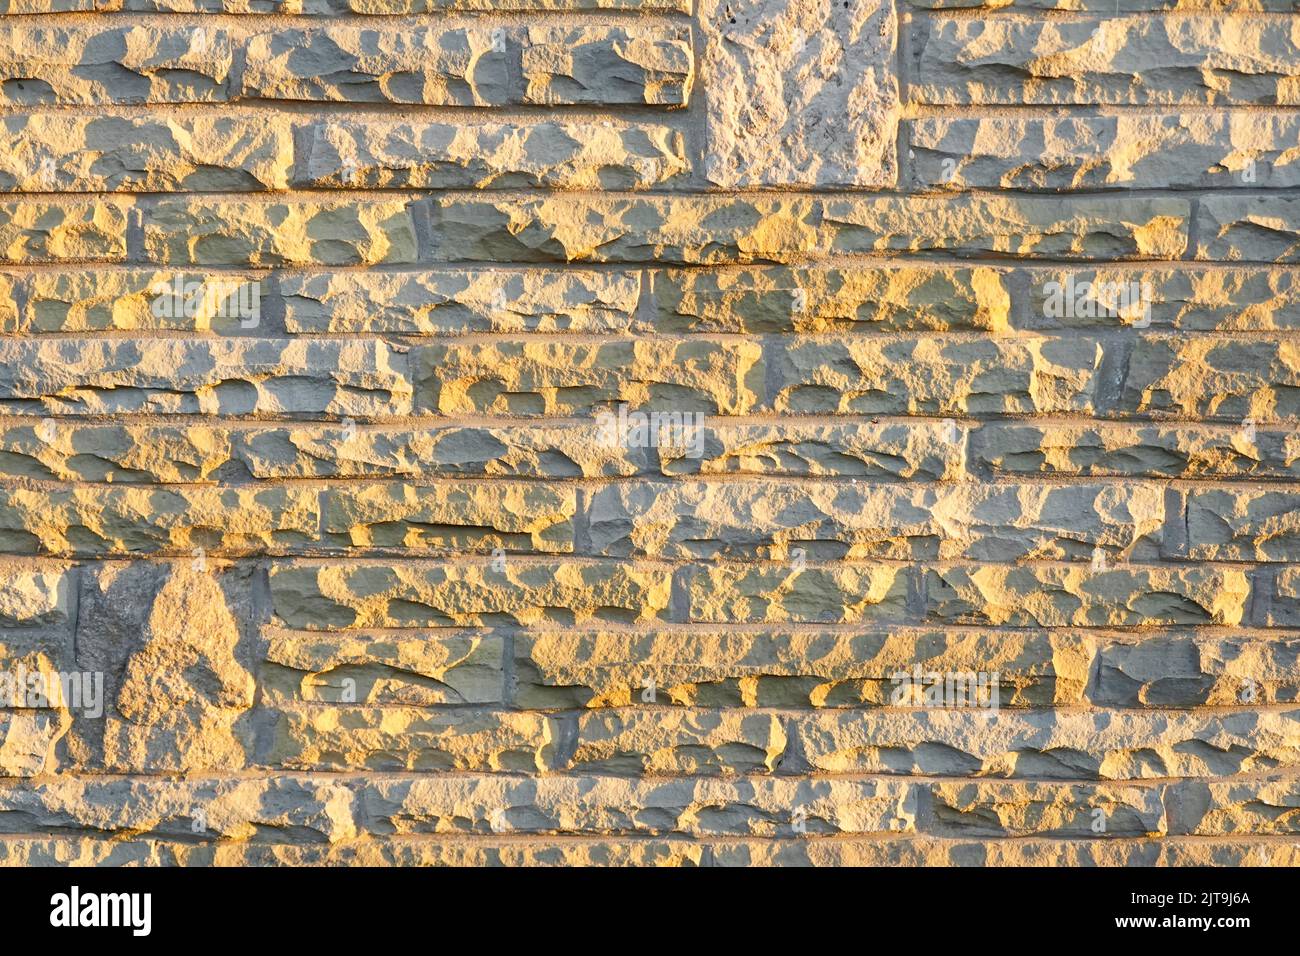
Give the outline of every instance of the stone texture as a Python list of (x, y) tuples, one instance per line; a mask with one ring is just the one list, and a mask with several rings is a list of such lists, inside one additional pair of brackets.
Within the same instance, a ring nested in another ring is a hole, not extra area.
[(793, 564), (781, 565), (713, 565), (692, 569), (686, 583), (690, 620), (705, 623), (748, 622), (782, 623), (899, 622), (907, 615), (908, 574), (895, 565), (842, 565), (800, 568)]
[(1225, 706), (1292, 702), (1300, 698), (1300, 643), (1294, 638), (1249, 633), (1230, 637), (1163, 635), (1145, 637), (1136, 641), (1107, 641), (1100, 648), (1096, 685), (1088, 694), (1096, 704), (1117, 707), (1176, 707)]
[(573, 767), (584, 772), (706, 775), (769, 772), (778, 768), (788, 740), (782, 722), (774, 714), (731, 711), (662, 710), (649, 708), (586, 712), (579, 717), (577, 746), (572, 759)]
[(666, 331), (720, 333), (815, 333), (856, 330), (886, 331), (1005, 330), (1011, 303), (1003, 274), (992, 268), (883, 268), (863, 266), (855, 267), (781, 268), (705, 271), (674, 269), (652, 273), (657, 327)]
[(1219, 262), (1253, 261), (1260, 262), (1295, 262), (1300, 254), (1300, 203), (1289, 197), (1208, 197), (1198, 205), (1197, 226), (1198, 239), (1196, 258)]
[(422, 272), (385, 273), (376, 271), (289, 275), (281, 277), (280, 290), (284, 300), (286, 326), (290, 332), (317, 333), (388, 332), (414, 334), (446, 334), (536, 332), (613, 333), (640, 330), (636, 315), (641, 283), (639, 274), (572, 270), (466, 270), (442, 269)]
[(92, 114), (39, 114), (6, 117), (0, 124), (12, 151), (0, 158), (0, 190), (26, 192), (111, 192), (234, 191), (280, 189), (287, 187), (292, 158), (291, 126), (287, 118), (237, 113), (230, 115), (178, 115), (173, 117), (99, 116)]
[(1217, 336), (1180, 337), (1152, 333), (1139, 339), (1134, 348), (1120, 398), (1120, 409), (1130, 412), (1241, 422), (1249, 439), (1249, 421), (1271, 422), (1288, 421), (1300, 417), (1300, 392), (1295, 385), (1300, 374), (1300, 349), (1291, 338), (1233, 338)]
[[(10, 412), (84, 415), (135, 412), (241, 415), (256, 412), (354, 414), (409, 413), (411, 393), (404, 355), (381, 342), (213, 338), (91, 339), (56, 338), (0, 340), (0, 408)], [(56, 422), (42, 431), (57, 441), (59, 428)]]
[(699, 14), (705, 41), (701, 71), (706, 103), (706, 127), (709, 143), (705, 169), (710, 182), (725, 187), (776, 186), (893, 186), (897, 173), (895, 143), (899, 108), (897, 84), (892, 67), (896, 42), (895, 14), (891, 4), (860, 0), (845, 4), (806, 0), (790, 3), (771, 0), (701, 0)]
[(1293, 562), (1300, 558), (1300, 498), (1294, 491), (1228, 488), (1204, 489), (1197, 488), (1188, 494), (1186, 515), (1188, 554), (1192, 559), (1218, 561), (1270, 561)]
[(0, 262), (23, 263), (49, 263), (83, 261), (117, 262), (126, 260), (126, 232), (127, 210), (123, 204), (109, 201), (71, 201), (54, 204), (39, 200), (0, 201)]
[[(1164, 490), (1159, 486), (1070, 485), (932, 486), (789, 482), (679, 482), (671, 485), (618, 483), (594, 493), (587, 508), (591, 549), (600, 554), (671, 559), (756, 558), (789, 561), (796, 550), (813, 560), (880, 558), (910, 560), (965, 558), (989, 561), (1088, 558), (1098, 546), (1122, 555), (1157, 552), (1151, 537), (1165, 523)], [(1297, 506), (1286, 495), (1271, 510)]]
[(1286, 19), (1216, 15), (1161, 17), (1113, 17), (1035, 20), (942, 18), (914, 20), (911, 45), (918, 82), (908, 87), (916, 102), (943, 104), (1041, 103), (1046, 104), (1295, 104), (1297, 95), (1297, 44)]
[(479, 124), (365, 121), (315, 124), (311, 131), (304, 173), (296, 177), (296, 185), (365, 188), (502, 188), (629, 189), (659, 187), (688, 172), (682, 134), (666, 126), (594, 123)]
[(1293, 116), (1254, 113), (1190, 114), (1176, 115), (1081, 116), (1021, 119), (1005, 117), (948, 118), (938, 117), (913, 120), (906, 124), (913, 184), (923, 188), (960, 189), (972, 188), (1041, 190), (1290, 187), (1300, 184), (1300, 156), (1294, 145), (1300, 135), (1300, 125)]
[(929, 794), (938, 828), (963, 836), (1045, 836), (1061, 838), (1088, 838), (1099, 832), (1109, 837), (1156, 837), (1167, 833), (1166, 812), (1160, 787), (1148, 787), (980, 781), (956, 783), (942, 782), (930, 785)]

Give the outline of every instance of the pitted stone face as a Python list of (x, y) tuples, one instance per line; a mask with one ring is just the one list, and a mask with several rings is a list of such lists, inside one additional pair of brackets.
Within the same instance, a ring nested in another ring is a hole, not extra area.
[(701, 0), (699, 15), (706, 45), (700, 72), (707, 110), (708, 151), (705, 171), (710, 183), (726, 187), (767, 186), (893, 186), (897, 173), (895, 142), (899, 109), (898, 90), (892, 67), (896, 46), (896, 22), (892, 3), (875, 0)]

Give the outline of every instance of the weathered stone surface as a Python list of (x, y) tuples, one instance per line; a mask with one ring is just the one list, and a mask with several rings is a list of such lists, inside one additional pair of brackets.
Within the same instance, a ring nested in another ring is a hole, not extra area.
[(1274, 585), (1275, 595), (1273, 603), (1268, 607), (1266, 617), (1268, 624), (1275, 626), (1300, 626), (1300, 569), (1293, 567), (1285, 567), (1278, 571)]
[(943, 104), (1051, 103), (1056, 104), (1294, 104), (1298, 95), (1297, 42), (1286, 19), (1237, 17), (1212, 14), (1201, 16), (1152, 17), (1148, 16), (1069, 19), (947, 18), (913, 20), (914, 81), (908, 88), (916, 102)]
[(216, 780), (157, 780), (134, 778), (59, 777), (39, 787), (8, 784), (0, 787), (0, 832), (28, 832), (32, 830), (78, 831), (129, 838), (142, 833), (165, 839), (265, 839), (275, 837), (331, 843), (357, 836), (353, 805), (355, 796), (346, 783), (305, 777), (281, 776), (274, 779)]
[(891, 565), (843, 565), (801, 568), (790, 563), (783, 565), (716, 564), (692, 569), (686, 581), (690, 620), (703, 623), (754, 622), (830, 623), (835, 622), (900, 622), (907, 614), (908, 576), (905, 570)]
[(833, 199), (734, 197), (621, 198), (559, 196), (505, 200), (445, 198), (431, 201), (435, 260), (642, 262), (705, 264), (781, 262), (821, 253), (949, 252), (960, 255), (1014, 254), (1025, 257), (1179, 258), (1186, 250), (1190, 206), (1184, 199), (1144, 199), (1015, 197), (963, 195), (950, 197), (858, 198)]
[(349, 272), (283, 275), (279, 287), (285, 303), (285, 322), (289, 332), (326, 333), (382, 332), (417, 334), (462, 334), (480, 332), (543, 332), (614, 333), (641, 330), (635, 318), (641, 283), (639, 274), (574, 270), (462, 270), (443, 269), (423, 272)]
[(74, 555), (173, 554), (189, 555), (195, 551), (259, 553), (309, 547), (320, 539), (321, 508), (315, 491), (282, 486), (157, 488), (83, 485), (36, 489), (0, 488), (0, 548), (7, 552)]
[(1120, 398), (1120, 408), (1126, 412), (1149, 413), (1241, 423), (1248, 439), (1252, 421), (1269, 422), (1293, 420), (1300, 416), (1300, 343), (1291, 338), (1231, 338), (1224, 336), (1180, 337), (1162, 334), (1142, 335), (1134, 348)]
[[(861, 477), (876, 480), (945, 480), (961, 478), (965, 470), (967, 428), (953, 422), (913, 421), (892, 423), (852, 422), (829, 424), (785, 420), (778, 424), (733, 424), (717, 420), (699, 427), (699, 456), (694, 447), (666, 444), (651, 450), (657, 453), (660, 471), (665, 475), (776, 475)], [(0, 450), (3, 446), (4, 432), (0, 429)]]
[(71, 589), (75, 586), (70, 568), (60, 563), (43, 561), (38, 563), (19, 559), (6, 559), (0, 562), (0, 627), (8, 628), (57, 625), (69, 623)]
[(1057, 424), (985, 423), (974, 433), (973, 457), (997, 473), (1022, 474), (1207, 478), (1300, 478), (1300, 436), (1292, 428), (1258, 428), (1252, 431), (1239, 425), (1170, 425), (1091, 422), (1084, 424)]
[(52, 203), (42, 200), (0, 201), (0, 262), (30, 263), (86, 261), (117, 262), (126, 259), (127, 208), (123, 203), (112, 201), (63, 201)]
[(95, 270), (67, 269), (29, 272), (17, 280), (25, 302), (21, 323), (23, 332), (41, 333), (121, 331), (185, 331), (254, 334), (262, 325), (264, 303), (271, 298), (269, 282), (264, 275), (255, 274), (180, 272), (149, 269), (100, 269)]
[(1218, 13), (1231, 12), (1292, 12), (1294, 8), (1291, 0), (908, 0), (911, 6), (923, 9), (965, 9), (969, 8), (1086, 11), (1112, 15), (1121, 12), (1195, 11), (1206, 10)]
[(380, 632), (370, 634), (273, 631), (269, 634), (261, 685), (264, 700), (280, 706), (294, 701), (423, 706), (450, 704), (489, 704), (502, 702), (504, 641), (500, 635), (478, 632), (445, 635), (434, 632), (414, 635), (390, 636)]
[(1196, 258), (1218, 262), (1254, 261), (1259, 262), (1300, 262), (1300, 201), (1288, 197), (1274, 196), (1265, 197), (1245, 196), (1240, 197), (1210, 196), (1198, 205)]
[(888, 704), (902, 682), (894, 677), (919, 665), (924, 672), (999, 672), (999, 698), (1003, 707), (1080, 702), (1091, 664), (1091, 639), (1081, 635), (1038, 632), (1015, 634), (986, 631), (792, 629), (784, 627), (757, 629), (536, 631), (515, 638), (516, 703), (529, 708), (601, 707), (639, 705), (652, 685), (655, 703), (707, 707), (834, 707)]
[(1295, 836), (1300, 833), (1300, 789), (1294, 779), (1266, 779), (1254, 781), (1240, 781), (1182, 782), (1170, 788), (1168, 798), (1171, 832), (1195, 835), (1215, 835), (1234, 834)]
[(0, 333), (9, 334), (18, 331), (21, 322), (19, 301), (16, 296), (16, 290), (21, 281), (21, 276), (0, 273)]
[(596, 622), (649, 622), (663, 616), (669, 600), (670, 582), (666, 569), (584, 561), (462, 558), (454, 562), (350, 563), (320, 563), (276, 564), (270, 574), (271, 597), (276, 615), (289, 627), (312, 629), (380, 627), (416, 627), (502, 623), (526, 624)]
[(617, 556), (644, 556), (667, 559), (756, 558), (787, 561), (801, 553), (812, 560), (879, 558), (918, 560), (962, 558), (991, 561), (1086, 558), (1099, 546), (1123, 555), (1156, 554), (1165, 515), (1163, 487), (1100, 485), (880, 485), (768, 481), (755, 483), (693, 481), (670, 484), (620, 483), (595, 491), (587, 508), (592, 552)]
[(771, 772), (779, 766), (788, 741), (782, 721), (774, 714), (730, 710), (634, 709), (587, 711), (579, 717), (577, 746), (571, 761), (573, 768), (583, 772), (708, 775)]
[(762, 777), (739, 779), (682, 778), (646, 780), (583, 776), (516, 780), (488, 777), (403, 778), (377, 781), (362, 792), (361, 807), (367, 826), (374, 831), (397, 834), (470, 833), (611, 833), (776, 836), (791, 833), (792, 815), (797, 812), (807, 834), (907, 832), (915, 827), (916, 797), (910, 784), (892, 780), (788, 780)]
[(1297, 272), (1287, 269), (1227, 269), (1212, 267), (1180, 269), (1102, 269), (1036, 270), (1028, 275), (1030, 296), (1028, 308), (1018, 317), (1018, 324), (1034, 329), (1078, 329), (1127, 327), (1197, 331), (1290, 331), (1300, 328), (1300, 290), (1297, 286)]
[(887, 331), (1001, 330), (1006, 328), (1011, 303), (1003, 272), (990, 268), (859, 267), (782, 268), (707, 271), (671, 269), (652, 272), (657, 328), (672, 332), (815, 333), (856, 330)]
[(1056, 339), (1030, 336), (968, 339), (938, 337), (906, 338), (847, 337), (843, 336), (771, 342), (766, 361), (779, 385), (773, 410), (784, 413), (843, 414), (1014, 414), (1091, 411), (1102, 358), (1100, 342), (1087, 339)]
[(394, 483), (337, 486), (323, 490), (320, 495), (320, 535), (323, 545), (344, 548), (404, 548), (449, 551), (491, 551), (572, 552), (577, 501), (576, 486), (493, 481), (489, 483), (454, 482), (434, 485)]
[(558, 732), (553, 719), (535, 713), (465, 710), (433, 711), (416, 708), (307, 704), (278, 711), (271, 746), (263, 762), (268, 766), (296, 769), (401, 771), (432, 770), (535, 772), (550, 769)]
[(246, 717), (256, 694), (247, 640), (239, 622), (250, 619), (249, 574), (218, 569), (202, 558), (159, 564), (137, 562), (101, 565), (82, 577), (76, 644), (78, 668), (103, 674), (108, 706), (102, 718), (78, 716), (68, 750), (74, 766), (118, 772), (169, 772), (238, 770), (247, 763), (252, 739)]
[(1283, 490), (1228, 488), (1202, 489), (1197, 487), (1188, 493), (1186, 517), (1188, 554), (1192, 559), (1218, 561), (1294, 561), (1300, 558), (1300, 493)]
[(1178, 115), (1078, 116), (1022, 119), (1007, 117), (950, 118), (928, 117), (906, 123), (913, 185), (928, 188), (1038, 189), (1043, 190), (1125, 188), (1134, 189), (1182, 188), (1285, 187), (1300, 185), (1300, 157), (1293, 145), (1300, 136), (1300, 121), (1291, 116), (1250, 113)]
[(899, 104), (894, 68), (896, 23), (892, 4), (862, 0), (844, 5), (805, 0), (731, 0), (701, 0), (699, 15), (706, 42), (701, 66), (709, 143), (705, 169), (711, 182), (726, 187), (769, 186), (893, 186), (897, 173), (895, 145)]
[(186, 266), (367, 265), (415, 261), (416, 241), (413, 222), (405, 200), (385, 200), (250, 202), (191, 199), (163, 199), (144, 211), (144, 250), (150, 262)]
[[(0, 475), (7, 477), (135, 483), (182, 483), (240, 479), (467, 476), (552, 478), (625, 476), (653, 471), (648, 457), (654, 450), (605, 445), (591, 423), (482, 426), (434, 425), (420, 427), (319, 424), (103, 424), (68, 421), (34, 421), (0, 422)], [(884, 468), (898, 459), (894, 467), (941, 471), (945, 463), (923, 438), (865, 441), (862, 456)]]
[(977, 782), (969, 783), (940, 782), (929, 785), (929, 794), (938, 829), (956, 836), (1046, 836), (1062, 838), (1161, 836), (1168, 832), (1162, 787), (1063, 784), (1032, 782)]
[(1090, 565), (984, 566), (967, 565), (926, 571), (929, 614), (945, 622), (1037, 627), (1095, 626), (1208, 625), (1232, 626), (1242, 623), (1250, 593), (1250, 584), (1244, 571), (1203, 566), (1175, 567), (1111, 566), (1099, 571)]
[(1097, 705), (1119, 707), (1186, 707), (1247, 705), (1297, 701), (1300, 697), (1300, 639), (1249, 633), (1230, 637), (1175, 635), (1146, 636), (1136, 641), (1107, 641), (1100, 646), (1096, 684), (1088, 696)]
[(655, 337), (572, 343), (561, 340), (530, 341), (519, 339), (421, 345), (413, 353), (421, 406), (439, 414), (574, 415), (590, 415), (607, 406), (626, 404), (629, 408), (713, 414), (743, 414), (755, 406), (762, 387), (761, 347), (755, 342), (720, 342), (691, 338)]
[[(688, 29), (666, 25), (567, 27), (506, 27), (466, 26), (371, 28), (342, 23), (331, 27), (277, 30), (248, 37), (240, 94), (263, 99), (406, 103), (461, 106), (524, 104), (686, 104), (692, 79), (692, 60)], [(509, 65), (516, 56), (521, 73), (514, 74)]]
[(67, 712), (43, 709), (10, 710), (0, 708), (0, 775), (8, 777), (35, 777), (55, 767), (54, 747), (66, 731), (69, 723)]
[(295, 176), (295, 184), (307, 186), (442, 188), (504, 188), (629, 189), (654, 187), (669, 183), (688, 171), (682, 134), (666, 126), (601, 123), (488, 123), (475, 125), (421, 122), (343, 122), (315, 124), (311, 131), (304, 171)]
[(177, 27), (156, 24), (113, 27), (89, 20), (84, 25), (59, 27), (21, 23), (0, 26), (0, 73), (6, 78), (0, 85), (0, 104), (19, 106), (51, 104), (101, 105), (110, 104), (222, 102), (230, 97), (234, 48), (240, 41), (226, 30), (211, 26)]
[[(0, 342), (0, 408), (11, 412), (73, 414), (107, 414), (125, 412), (204, 414), (246, 414), (256, 412), (354, 414), (408, 414), (411, 396), (405, 356), (382, 342), (199, 338), (107, 339), (57, 338), (44, 340), (12, 339)], [(52, 422), (42, 430), (54, 442), (58, 440), (59, 424)]]
[(79, 114), (42, 114), (5, 117), (0, 123), (12, 151), (0, 157), (0, 190), (27, 192), (147, 192), (284, 189), (293, 160), (291, 128), (287, 116), (235, 113), (230, 115), (102, 116)]
[(1300, 756), (1300, 712), (1168, 713), (1117, 713), (942, 710), (893, 711), (880, 709), (859, 712), (827, 710), (801, 715), (792, 722), (792, 733), (798, 733), (806, 758), (816, 770), (841, 773), (915, 773), (944, 776), (1010, 776), (1036, 778), (1126, 780), (1177, 776), (1210, 777), (1295, 766)]

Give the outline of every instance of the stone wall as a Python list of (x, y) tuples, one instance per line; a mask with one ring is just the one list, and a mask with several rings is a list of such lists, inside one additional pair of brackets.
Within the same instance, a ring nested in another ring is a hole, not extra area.
[(1244, 864), (1300, 862), (1300, 280), (1300, 28), (1287, 0), (380, 0), (0, 0), (0, 691), (0, 860), (7, 863), (782, 864)]

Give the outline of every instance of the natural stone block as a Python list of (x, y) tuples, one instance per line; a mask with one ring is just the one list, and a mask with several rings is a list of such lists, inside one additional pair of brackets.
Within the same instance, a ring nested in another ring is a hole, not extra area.
[(1290, 421), (1300, 416), (1300, 347), (1290, 338), (1235, 338), (1223, 336), (1180, 337), (1166, 334), (1143, 335), (1134, 347), (1119, 402), (1122, 411), (1224, 421), (1231, 420), (1242, 424), (1245, 439), (1250, 440), (1250, 422)]
[(1133, 642), (1109, 641), (1100, 646), (1096, 684), (1088, 696), (1097, 705), (1119, 707), (1167, 707), (1234, 706), (1288, 702), (1300, 700), (1300, 642), (1295, 638), (1252, 634), (1227, 637), (1180, 635), (1154, 635)]
[(780, 413), (843, 414), (1014, 414), (1092, 411), (1102, 357), (1100, 342), (1087, 339), (1054, 339), (1029, 336), (969, 339), (940, 337), (890, 338), (842, 336), (771, 342), (766, 362), (779, 386), (773, 406)]
[(897, 173), (895, 144), (899, 106), (893, 61), (897, 38), (893, 5), (867, 0), (843, 4), (774, 0), (701, 0), (699, 15), (706, 42), (702, 64), (709, 146), (705, 169), (711, 182), (726, 187), (773, 186), (893, 186)]
[(760, 483), (690, 481), (670, 485), (618, 483), (595, 491), (587, 508), (591, 549), (598, 554), (676, 559), (713, 558), (757, 558), (786, 561), (799, 554), (815, 560), (878, 558), (912, 560), (967, 558), (990, 561), (1088, 558), (1098, 546), (1126, 556), (1139, 552), (1155, 555), (1165, 517), (1164, 490), (1161, 486), (1069, 485), (879, 485), (769, 481)]
[(1044, 836), (1060, 838), (1121, 837), (1158, 837), (1166, 834), (1167, 826), (1162, 787), (980, 781), (976, 782), (940, 782), (929, 785), (929, 793), (936, 821), (943, 833), (961, 837)]
[(71, 568), (56, 562), (33, 562), (21, 559), (7, 559), (0, 562), (0, 627), (6, 628), (60, 626), (65, 625), (71, 620), (71, 590), (75, 585)]
[(416, 255), (416, 239), (411, 215), (404, 200), (247, 202), (195, 199), (164, 199), (146, 210), (144, 218), (144, 246), (147, 259), (157, 263), (195, 266), (354, 265), (413, 262)]
[(80, 261), (116, 262), (125, 260), (127, 254), (126, 235), (127, 207), (123, 203), (112, 201), (67, 201), (20, 200), (0, 203), (0, 262), (37, 263)]
[(498, 634), (475, 632), (392, 636), (379, 632), (371, 634), (314, 632), (270, 631), (260, 686), (264, 700), (279, 706), (296, 701), (385, 705), (429, 706), (452, 704), (489, 704), (502, 702), (504, 639)]
[(781, 720), (774, 714), (731, 710), (633, 709), (589, 711), (579, 716), (577, 748), (571, 760), (572, 768), (583, 772), (630, 774), (684, 774), (693, 775), (759, 773), (775, 771), (787, 746), (787, 736)]
[(690, 620), (704, 623), (779, 622), (814, 623), (900, 622), (907, 616), (908, 575), (903, 568), (887, 565), (798, 566), (792, 563), (781, 565), (757, 565), (719, 564), (694, 568), (688, 573), (686, 584)]
[(371, 188), (448, 188), (467, 189), (536, 187), (570, 189), (630, 189), (655, 187), (670, 183), (688, 171), (682, 135), (669, 127), (653, 125), (542, 122), (531, 124), (509, 123), (460, 124), (429, 122), (372, 122), (334, 121), (312, 125), (304, 170), (295, 177), (296, 185)]
[(1170, 830), (1174, 833), (1202, 836), (1235, 835), (1270, 835), (1295, 837), (1300, 831), (1300, 791), (1295, 780), (1283, 778), (1235, 781), (1182, 782), (1169, 788)]
[(575, 270), (445, 270), (391, 273), (377, 271), (293, 274), (279, 277), (287, 330), (294, 333), (333, 333), (386, 332), (414, 334), (445, 334), (538, 332), (613, 333), (634, 331), (640, 287), (640, 274)]
[(1279, 196), (1208, 196), (1198, 204), (1196, 258), (1217, 262), (1300, 262), (1300, 200)]
[(652, 275), (658, 329), (675, 332), (736, 333), (817, 333), (858, 330), (883, 331), (994, 331), (1006, 328), (1011, 303), (1003, 272), (987, 267), (889, 267), (863, 266), (850, 269), (837, 267), (794, 268), (778, 267), (736, 270), (656, 270)]
[(669, 603), (670, 583), (667, 570), (579, 560), (463, 559), (448, 563), (410, 562), (380, 564), (365, 562), (276, 564), (270, 574), (271, 598), (275, 614), (288, 627), (312, 629), (455, 626), (507, 623), (524, 624), (598, 622), (629, 623), (661, 619)]
[(1177, 567), (1112, 566), (1099, 570), (1088, 565), (984, 566), (966, 565), (926, 571), (929, 614), (946, 622), (1019, 627), (1197, 625), (1233, 626), (1242, 623), (1252, 588), (1244, 571), (1201, 566)]
[(571, 342), (556, 340), (527, 341), (522, 339), (422, 345), (414, 353), (422, 407), (443, 415), (486, 414), (525, 416), (554, 415), (590, 415), (610, 405), (625, 404), (632, 408), (713, 414), (743, 414), (755, 406), (762, 387), (761, 349), (757, 343), (712, 341), (692, 338), (655, 337), (642, 339)]
[(1188, 556), (1194, 559), (1216, 561), (1294, 561), (1300, 558), (1300, 495), (1293, 491), (1256, 488), (1195, 488), (1188, 493), (1186, 517)]

